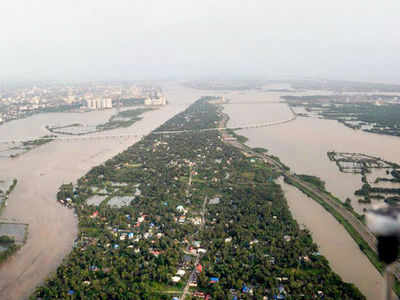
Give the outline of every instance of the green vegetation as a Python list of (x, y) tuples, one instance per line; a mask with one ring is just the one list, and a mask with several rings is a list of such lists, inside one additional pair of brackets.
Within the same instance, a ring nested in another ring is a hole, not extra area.
[[(287, 177), (286, 176), (284, 181), (294, 186), (300, 190), (305, 194), (316, 201), (330, 213), (337, 221), (343, 225), (346, 230), (358, 245), (360, 249), (367, 257), (370, 261), (381, 274), (385, 268), (385, 264), (380, 261), (377, 254), (364, 240), (348, 221), (337, 212), (335, 208), (334, 208), (322, 199), (316, 194), (309, 190), (304, 189), (301, 185)], [(396, 279), (394, 289), (397, 295), (400, 295), (400, 284)], [(363, 215), (358, 218), (363, 222), (365, 222)], [(345, 207), (351, 205), (346, 199)]]
[(124, 98), (119, 100), (122, 106), (133, 106), (144, 105), (145, 99), (146, 98)]
[(2, 235), (1, 237), (0, 235), (0, 265), (4, 262), (16, 252), (21, 247), (20, 245), (16, 245), (15, 242), (14, 238), (6, 235)]
[(10, 194), (14, 189), (17, 183), (17, 179), (13, 179), (12, 183), (11, 184), (6, 191), (4, 191), (0, 190), (0, 216), (2, 212), (6, 204), (7, 199)]
[(23, 141), (16, 146), (10, 147), (9, 150), (15, 150), (19, 151), (15, 153), (10, 155), (11, 158), (14, 158), (40, 146), (50, 142), (56, 139), (58, 137), (54, 135), (46, 135), (39, 138), (33, 140)]
[(95, 126), (97, 127), (93, 127), (84, 128), (80, 131), (76, 132), (68, 131), (69, 128), (79, 127), (83, 127), (83, 125), (78, 123), (54, 127), (46, 126), (47, 130), (53, 133), (68, 135), (78, 135), (76, 136), (84, 135), (101, 131), (111, 130), (113, 129), (130, 127), (132, 125), (136, 122), (142, 119), (141, 115), (146, 112), (155, 109), (153, 108), (137, 108), (119, 112), (118, 114), (112, 116), (106, 123)]
[(146, 112), (154, 109), (150, 108), (138, 108), (136, 109), (128, 110), (119, 112), (117, 115), (112, 116), (108, 122), (97, 126), (97, 130), (100, 131), (109, 130), (118, 128), (123, 127), (123, 128), (131, 126), (133, 124), (138, 121), (142, 119), (141, 115)]
[[(371, 187), (371, 185), (367, 183), (364, 183), (361, 188), (362, 189), (356, 190), (354, 194), (358, 196), (362, 196), (364, 198), (359, 200), (360, 203), (371, 203), (371, 199), (376, 199), (380, 200), (384, 199), (387, 204), (393, 205), (397, 204), (399, 197), (397, 196), (392, 196), (395, 195), (400, 195), (400, 188), (387, 188), (375, 187)], [(390, 195), (390, 196), (385, 199), (385, 196), (386, 195)]]
[(308, 175), (301, 174), (297, 174), (295, 175), (304, 181), (305, 181), (315, 186), (319, 189), (321, 190), (325, 190), (325, 182), (320, 179), (319, 177)]
[(350, 198), (346, 198), (344, 205), (347, 209), (352, 210), (353, 210), (353, 207), (351, 203), (351, 199)]
[(12, 183), (9, 188), (6, 192), (6, 195), (9, 195), (14, 189), (18, 181), (18, 180), (14, 178)]
[[(393, 177), (377, 177), (373, 183), (375, 184), (383, 181), (386, 182), (400, 182), (398, 167), (400, 167), (398, 164), (386, 161), (380, 158), (358, 153), (339, 153), (332, 151), (327, 153), (330, 160), (335, 162), (341, 172), (350, 173), (357, 173), (361, 174), (362, 187), (354, 193), (357, 196), (363, 197), (363, 199), (359, 199), (358, 202), (363, 204), (367, 204), (371, 203), (371, 199), (383, 200), (387, 194), (391, 195), (396, 194), (400, 195), (400, 188), (390, 188), (374, 187), (368, 182), (366, 174), (370, 173), (375, 169), (386, 169), (386, 175)], [(393, 199), (386, 199), (385, 202), (392, 204), (394, 204)]]
[(307, 183), (311, 184), (317, 188), (323, 193), (325, 194), (335, 201), (337, 204), (342, 206), (349, 210), (353, 215), (361, 221), (364, 222), (364, 215), (361, 215), (354, 211), (353, 207), (351, 203), (351, 199), (347, 198), (344, 203), (339, 199), (327, 191), (325, 187), (325, 182), (318, 177), (309, 175), (300, 174), (296, 174), (297, 177), (303, 181), (307, 182)]
[(383, 92), (400, 92), (400, 85), (379, 83), (362, 82), (335, 80), (294, 80), (290, 81), (291, 87), (296, 89), (319, 90), (325, 90), (345, 92), (374, 92), (378, 91)]
[(253, 151), (257, 153), (262, 153), (260, 154), (264, 153), (267, 153), (268, 151), (267, 149), (259, 147), (254, 147), (256, 148), (252, 148)]
[(236, 138), (237, 141), (243, 144), (245, 144), (248, 140), (248, 138), (242, 135), (237, 134), (235, 131), (236, 130), (230, 129), (226, 129), (227, 132), (235, 138)]
[(13, 237), (8, 237), (10, 236), (2, 235), (4, 236), (0, 236), (0, 244), (7, 244), (14, 243), (15, 241)]
[(335, 119), (348, 126), (348, 120), (346, 123), (346, 117), (351, 116), (351, 121), (359, 122), (360, 129), (362, 125), (371, 125), (373, 128), (365, 128), (362, 130), (369, 132), (398, 136), (400, 136), (400, 104), (387, 104), (379, 106), (371, 103), (358, 103), (356, 104), (348, 104), (341, 106), (331, 106), (323, 110), (321, 114), (324, 117), (330, 119)]
[[(18, 111), (17, 115), (10, 118), (5, 118), (7, 119), (0, 123), (0, 125), (11, 120), (27, 118), (36, 114), (43, 113), (49, 113), (68, 112), (78, 110), (83, 104), (82, 100), (78, 102), (76, 102), (69, 104), (62, 102), (57, 102), (49, 104), (49, 106), (25, 111)], [(18, 105), (14, 105), (8, 106), (0, 104), (0, 112), (6, 113), (10, 107), (17, 109), (19, 105), (24, 105), (28, 104), (27, 102), (25, 103), (21, 103)]]
[(3, 263), (10, 257), (15, 253), (17, 252), (20, 247), (20, 246), (15, 245), (15, 243), (11, 243), (11, 244), (6, 245), (6, 249), (4, 251), (0, 251), (0, 265)]
[[(15, 239), (12, 237), (6, 235), (2, 235), (1, 237), (0, 235), (0, 264), (4, 262), (6, 260), (17, 251), (20, 247), (20, 246), (15, 244)], [(0, 216), (6, 204), (7, 199), (10, 194), (14, 189), (17, 183), (17, 179), (13, 179), (12, 184), (8, 187), (7, 191), (3, 192), (4, 191), (0, 190)]]
[(382, 273), (384, 266), (378, 259), (376, 254), (362, 238), (354, 228), (349, 224), (347, 220), (342, 217), (338, 212), (316, 194), (308, 190), (303, 189), (300, 185), (286, 177), (285, 182), (295, 186), (304, 193), (308, 196), (315, 200), (322, 206), (338, 220), (342, 224), (359, 246), (361, 250), (362, 250), (377, 269)]
[[(326, 119), (336, 120), (348, 127), (356, 130), (360, 129), (367, 132), (397, 136), (400, 136), (400, 103), (392, 96), (383, 97), (382, 95), (363, 95), (361, 99), (359, 95), (353, 96), (327, 95), (329, 96), (316, 95), (312, 96), (286, 96), (282, 98), (287, 99), (289, 106), (302, 106), (309, 112), (314, 111)], [(389, 100), (380, 104), (383, 100), (381, 99)], [(377, 105), (374, 100), (379, 101)]]
[(36, 112), (35, 112), (31, 114), (38, 113), (45, 113), (64, 112), (68, 112), (70, 111), (79, 109), (83, 104), (82, 102), (73, 102), (75, 103), (67, 104), (59, 104), (54, 106), (44, 107), (46, 108), (41, 108)]
[[(301, 229), (292, 217), (280, 186), (272, 181), (280, 175), (271, 169), (262, 159), (245, 155), (237, 148), (223, 142), (219, 130), (202, 131), (193, 129), (211, 128), (219, 124), (221, 113), (220, 108), (210, 104), (204, 99), (200, 99), (183, 112), (166, 122), (155, 131), (164, 132), (186, 129), (191, 131), (178, 134), (154, 134), (147, 136), (120, 154), (91, 170), (74, 185), (70, 184), (62, 185), (56, 199), (74, 208), (79, 218), (79, 234), (72, 252), (46, 283), (35, 291), (32, 299), (74, 298), (111, 299), (169, 299), (180, 294), (187, 282), (193, 283), (191, 290), (210, 295), (212, 299), (232, 299), (236, 296), (241, 299), (258, 299), (285, 295), (287, 299), (311, 299), (322, 294), (327, 299), (366, 299), (355, 286), (344, 282), (330, 269), (328, 261), (319, 254), (309, 232)], [(119, 207), (110, 206), (110, 201), (128, 196), (134, 198), (129, 204)], [(86, 202), (94, 195), (107, 195), (106, 199), (98, 205), (90, 205)], [(189, 277), (197, 259), (201, 262), (194, 277)]]
[(57, 137), (54, 135), (46, 135), (42, 137), (34, 140), (31, 140), (22, 142), (22, 145), (26, 148), (31, 149), (50, 142), (54, 140)]

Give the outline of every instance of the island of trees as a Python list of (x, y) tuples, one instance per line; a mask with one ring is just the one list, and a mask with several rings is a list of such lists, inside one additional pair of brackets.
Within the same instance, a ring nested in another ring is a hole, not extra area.
[(319, 252), (308, 231), (300, 228), (292, 217), (280, 186), (273, 181), (280, 175), (259, 157), (247, 155), (240, 150), (225, 142), (220, 131), (211, 129), (218, 127), (223, 115), (219, 107), (209, 103), (206, 97), (199, 100), (127, 150), (91, 170), (75, 184), (66, 184), (60, 187), (57, 198), (61, 203), (75, 210), (79, 218), (79, 233), (72, 251), (53, 275), (33, 293), (31, 299), (80, 298), (107, 299), (171, 299), (176, 296), (191, 299), (299, 299), (366, 299), (355, 286), (344, 282), (331, 269), (328, 262)]

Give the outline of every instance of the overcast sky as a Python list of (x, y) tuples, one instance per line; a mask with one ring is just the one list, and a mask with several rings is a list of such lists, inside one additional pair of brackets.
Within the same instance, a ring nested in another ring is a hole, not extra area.
[(154, 1), (150, 0), (78, 0), (1, 0), (0, 5), (0, 76), (1, 80), (14, 79), (74, 79), (81, 80), (114, 79), (158, 79), (175, 78), (182, 79), (205, 78), (240, 78), (313, 77), (339, 79), (400, 82), (400, 0), (293, 0), (262, 0), (258, 1), (216, 0), (211, 1), (167, 0)]

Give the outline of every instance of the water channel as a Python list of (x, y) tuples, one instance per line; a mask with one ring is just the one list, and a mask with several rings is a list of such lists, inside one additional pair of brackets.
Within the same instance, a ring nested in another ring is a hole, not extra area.
[[(77, 220), (72, 211), (60, 205), (56, 200), (56, 193), (59, 186), (63, 183), (74, 182), (93, 167), (112, 157), (137, 141), (138, 137), (133, 137), (88, 140), (54, 141), (36, 148), (16, 158), (0, 158), (0, 178), (18, 178), (18, 184), (8, 200), (8, 205), (1, 216), (2, 220), (16, 221), (29, 224), (29, 232), (27, 242), (20, 251), (0, 267), (0, 299), (25, 299), (32, 293), (33, 289), (55, 270), (62, 260), (70, 251), (77, 233)], [(0, 127), (0, 140), (19, 139), (30, 139), (48, 134), (45, 126), (51, 124), (65, 124), (78, 123), (94, 125), (106, 122), (114, 112), (110, 110), (85, 113), (62, 113), (40, 114), (24, 119), (6, 123)], [(183, 88), (174, 84), (168, 84), (164, 89), (170, 104), (159, 109), (145, 113), (142, 120), (137, 122), (130, 127), (97, 133), (89, 136), (108, 134), (112, 135), (125, 134), (134, 134), (140, 136), (147, 134), (184, 109), (191, 103), (198, 99), (204, 92)]]
[[(314, 175), (325, 181), (327, 190), (337, 196), (343, 201), (349, 196), (355, 209), (362, 213), (363, 206), (359, 205), (354, 195), (354, 191), (362, 186), (360, 175), (341, 173), (334, 162), (329, 161), (326, 153), (330, 151), (362, 153), (379, 157), (392, 162), (400, 163), (400, 138), (355, 131), (333, 120), (326, 120), (315, 118), (299, 117), (291, 122), (272, 127), (245, 129), (237, 132), (249, 139), (247, 144), (252, 147), (263, 147), (269, 150), (269, 153), (277, 156), (296, 173)], [(382, 278), (341, 225), (318, 204), (291, 186), (283, 184), (290, 209), (298, 222), (305, 225), (311, 232), (316, 243), (320, 246), (321, 252), (329, 260), (332, 267), (344, 280), (353, 283), (370, 299), (379, 299), (382, 295)], [(288, 119), (292, 113), (286, 103), (277, 103), (280, 99), (280, 93), (254, 91), (244, 92), (235, 92), (227, 94), (226, 98), (231, 99), (231, 104), (225, 105), (224, 111), (230, 116), (228, 126), (240, 126), (244, 124), (271, 122)], [(247, 100), (252, 105), (245, 105)]]
[[(29, 223), (29, 233), (27, 243), (16, 255), (0, 268), (0, 299), (22, 299), (28, 297), (32, 290), (46, 278), (50, 272), (54, 271), (71, 249), (77, 230), (77, 221), (72, 211), (58, 204), (55, 200), (57, 189), (63, 183), (75, 181), (93, 167), (112, 157), (137, 141), (139, 137), (127, 137), (118, 139), (55, 141), (41, 146), (14, 159), (0, 158), (0, 178), (17, 178), (19, 181), (9, 200), (1, 218)], [(249, 138), (248, 144), (253, 147), (266, 147), (271, 154), (276, 155), (296, 172), (319, 176), (325, 181), (328, 190), (343, 200), (347, 197), (353, 198), (353, 205), (360, 209), (353, 196), (354, 190), (361, 186), (360, 176), (340, 173), (335, 163), (328, 160), (326, 152), (332, 150), (347, 152), (359, 152), (380, 157), (387, 160), (399, 163), (400, 138), (376, 135), (350, 129), (335, 121), (299, 117), (294, 121), (273, 127), (246, 129), (238, 132)], [(335, 219), (328, 214), (317, 204), (290, 186), (283, 185), (290, 208), (295, 218), (312, 232), (315, 242), (320, 246), (322, 254), (330, 261), (332, 267), (344, 280), (355, 283), (369, 299), (379, 299), (382, 278)], [(229, 126), (278, 121), (290, 118), (292, 114), (287, 105), (279, 102), (280, 93), (253, 91), (229, 92), (203, 91), (186, 88), (176, 84), (168, 84), (163, 88), (170, 104), (158, 110), (145, 113), (144, 118), (130, 127), (106, 132), (106, 134), (134, 134), (140, 136), (148, 133), (176, 114), (184, 109), (202, 95), (214, 95), (222, 93), (232, 101), (232, 105), (225, 105), (225, 110), (230, 116)], [(36, 115), (26, 119), (10, 122), (0, 126), (0, 139), (23, 139), (47, 135), (46, 125), (79, 123), (91, 125), (105, 123), (114, 112), (105, 110), (87, 113), (57, 113)], [(100, 132), (90, 136), (105, 134)], [(253, 104), (244, 104), (247, 100)]]

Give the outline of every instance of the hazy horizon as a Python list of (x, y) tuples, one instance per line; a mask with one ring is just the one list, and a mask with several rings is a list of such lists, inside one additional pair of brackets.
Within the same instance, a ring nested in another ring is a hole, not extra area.
[(0, 80), (115, 80), (184, 79), (188, 80), (213, 78), (222, 79), (239, 79), (320, 78), (342, 80), (400, 83), (400, 59), (397, 54), (400, 49), (400, 34), (399, 1), (337, 1), (333, 2), (317, 1), (282, 1), (275, 3), (256, 1), (119, 1), (27, 1), (17, 0), (0, 2), (0, 26), (2, 54), (0, 58)]

